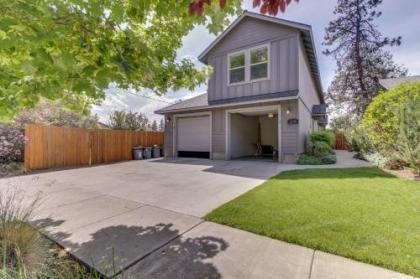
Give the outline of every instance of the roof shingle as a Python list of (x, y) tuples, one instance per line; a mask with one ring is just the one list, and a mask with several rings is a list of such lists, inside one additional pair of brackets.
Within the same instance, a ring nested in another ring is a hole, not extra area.
[(191, 108), (195, 108), (199, 109), (201, 108), (205, 108), (209, 106), (208, 103), (207, 93), (205, 93), (195, 97), (179, 102), (169, 106), (163, 108), (156, 111), (156, 113), (163, 113), (171, 111), (183, 110)]
[(411, 76), (395, 78), (383, 79), (379, 80), (379, 82), (384, 88), (389, 90), (403, 83), (410, 82), (420, 82), (420, 75), (416, 75), (418, 76)]

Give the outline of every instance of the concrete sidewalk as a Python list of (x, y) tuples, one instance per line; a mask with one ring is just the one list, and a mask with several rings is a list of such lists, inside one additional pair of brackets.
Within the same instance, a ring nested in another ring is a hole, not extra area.
[[(87, 192), (85, 200), (51, 208), (45, 205), (38, 212), (33, 224), (84, 263), (94, 267), (101, 273), (111, 277), (115, 274), (119, 274), (119, 278), (171, 278), (277, 278), (354, 279), (358, 278), (413, 279), (409, 276), (307, 248), (206, 221), (196, 217), (156, 207), (105, 195), (99, 196), (91, 196)], [(62, 195), (69, 194), (69, 190), (63, 190)]]

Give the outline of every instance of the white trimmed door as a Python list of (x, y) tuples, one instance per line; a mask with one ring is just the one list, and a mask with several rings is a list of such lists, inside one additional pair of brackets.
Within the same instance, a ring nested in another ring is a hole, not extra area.
[(210, 128), (210, 118), (207, 114), (206, 116), (201, 116), (181, 117), (177, 118), (177, 146), (178, 156), (193, 157), (204, 157), (208, 158), (210, 151), (210, 139), (211, 135)]

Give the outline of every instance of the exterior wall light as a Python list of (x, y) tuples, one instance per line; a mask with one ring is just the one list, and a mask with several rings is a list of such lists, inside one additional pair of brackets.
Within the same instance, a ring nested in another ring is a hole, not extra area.
[(169, 115), (166, 119), (166, 123), (169, 123), (171, 121), (171, 117)]
[(267, 117), (270, 118), (274, 118), (274, 114), (272, 113), (268, 113)]
[(288, 116), (291, 112), (291, 111), (290, 107), (287, 107), (286, 113)]

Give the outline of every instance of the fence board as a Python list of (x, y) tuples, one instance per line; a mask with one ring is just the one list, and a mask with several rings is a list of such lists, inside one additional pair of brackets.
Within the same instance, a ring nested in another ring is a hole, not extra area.
[(146, 146), (159, 145), (163, 145), (164, 141), (164, 134), (160, 132), (137, 131), (115, 130), (91, 130), (75, 128), (69, 128), (28, 124), (25, 128), (25, 134), (26, 140), (24, 157), (26, 170), (41, 169), (70, 166), (82, 166), (128, 160), (132, 158), (131, 151), (132, 147), (141, 145)]
[(335, 133), (335, 149), (338, 150), (348, 150), (348, 146), (347, 141), (344, 135), (345, 134), (339, 133)]

